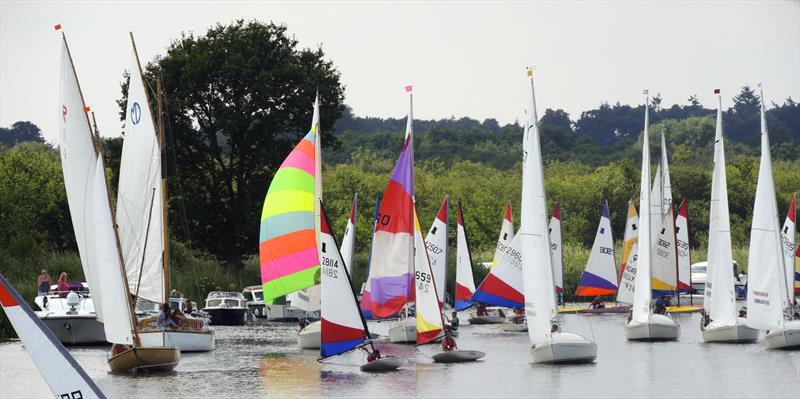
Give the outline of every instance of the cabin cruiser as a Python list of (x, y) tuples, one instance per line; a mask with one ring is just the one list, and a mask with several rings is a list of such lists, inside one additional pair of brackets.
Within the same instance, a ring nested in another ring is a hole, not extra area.
[(178, 347), (183, 352), (202, 352), (214, 350), (215, 344), (213, 332), (208, 326), (209, 322), (208, 317), (197, 310), (196, 304), (183, 297), (170, 297), (168, 301), (171, 310), (180, 310), (184, 317), (183, 325), (178, 328), (172, 328), (162, 329), (157, 326), (157, 320), (161, 309), (158, 303), (139, 298), (136, 305), (136, 314), (138, 321), (140, 339), (143, 347), (168, 346)]
[(93, 301), (88, 286), (85, 282), (69, 282), (70, 288), (69, 292), (59, 292), (57, 285), (52, 285), (49, 292), (45, 295), (36, 297), (34, 301), (41, 310), (35, 313), (54, 334), (62, 344), (70, 345), (106, 344), (105, 332), (102, 324), (98, 321)]
[(263, 297), (263, 286), (259, 285), (249, 286), (244, 289), (242, 293), (246, 300), (246, 304), (255, 317), (266, 317), (267, 315), (265, 307), (265, 303)]
[(249, 311), (245, 298), (242, 293), (230, 291), (226, 292), (222, 291), (211, 291), (208, 295), (205, 301), (205, 308), (202, 310), (210, 316), (212, 325), (244, 325), (248, 319)]

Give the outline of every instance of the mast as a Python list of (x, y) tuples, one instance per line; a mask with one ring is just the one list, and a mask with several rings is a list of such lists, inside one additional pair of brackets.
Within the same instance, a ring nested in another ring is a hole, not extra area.
[[(134, 342), (134, 346), (139, 346), (140, 344), (134, 308), (130, 300), (129, 289), (125, 271), (121, 245), (119, 237), (118, 227), (116, 224), (116, 216), (112, 204), (109, 191), (108, 178), (104, 169), (103, 172), (106, 193), (112, 220), (115, 222), (113, 227), (115, 243), (117, 248), (118, 260), (118, 265), (122, 274), (126, 301), (128, 305), (130, 321), (133, 327), (132, 331)], [(102, 153), (98, 136), (96, 122), (93, 126), (90, 122), (88, 112), (91, 110), (86, 105), (85, 101), (71, 54), (64, 31), (62, 31), (62, 37), (76, 82), (81, 101), (84, 107), (84, 113), (87, 120), (87, 125), (91, 127), (88, 132), (91, 138), (95, 152), (96, 157), (102, 157)]]
[(169, 265), (170, 259), (168, 223), (167, 194), (167, 175), (165, 166), (166, 156), (165, 137), (163, 115), (162, 80), (160, 67), (157, 77), (157, 90), (156, 94), (157, 106), (157, 131), (161, 160), (161, 195), (162, 217), (163, 246), (162, 265), (163, 270), (164, 300), (166, 303), (170, 290), (170, 269)]

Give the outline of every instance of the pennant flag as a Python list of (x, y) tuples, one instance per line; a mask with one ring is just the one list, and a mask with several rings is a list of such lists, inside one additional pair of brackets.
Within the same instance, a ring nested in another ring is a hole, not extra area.
[(721, 90), (720, 92), (720, 89), (714, 89), (714, 94), (720, 94)]
[(410, 93), (411, 91), (412, 93), (413, 87), (412, 85), (411, 85), (406, 85), (405, 87), (405, 91)]
[(61, 24), (56, 24), (54, 27), (54, 28), (56, 31), (61, 30), (62, 26), (61, 28)]

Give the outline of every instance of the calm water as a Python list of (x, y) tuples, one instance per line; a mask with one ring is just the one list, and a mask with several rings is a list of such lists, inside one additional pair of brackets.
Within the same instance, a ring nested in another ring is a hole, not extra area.
[[(679, 342), (655, 343), (626, 342), (623, 331), (623, 315), (565, 315), (563, 330), (594, 338), (599, 346), (597, 364), (563, 366), (531, 365), (527, 334), (504, 333), (495, 326), (463, 326), (457, 342), (462, 349), (477, 349), (488, 353), (483, 361), (470, 364), (441, 365), (432, 363), (429, 356), (436, 352), (437, 346), (426, 346), (416, 350), (414, 346), (379, 343), (382, 353), (409, 357), (409, 363), (399, 372), (375, 375), (360, 372), (358, 366), (366, 360), (359, 351), (318, 364), (316, 351), (296, 349), (294, 325), (259, 322), (253, 326), (216, 328), (216, 350), (203, 354), (183, 354), (181, 362), (174, 373), (162, 375), (124, 376), (108, 374), (106, 360), (107, 348), (72, 348), (71, 353), (109, 397), (167, 398), (226, 397), (457, 397), (757, 397), (800, 397), (800, 352), (765, 351), (761, 343), (743, 345), (703, 344), (699, 329), (699, 315), (678, 315), (682, 330)], [(51, 393), (19, 342), (0, 344), (0, 398), (50, 397)], [(372, 329), (385, 334), (389, 323), (380, 323)]]

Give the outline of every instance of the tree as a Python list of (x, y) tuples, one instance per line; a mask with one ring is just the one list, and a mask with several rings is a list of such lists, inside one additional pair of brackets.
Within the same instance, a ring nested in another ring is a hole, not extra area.
[(29, 141), (33, 142), (44, 143), (45, 141), (41, 134), (40, 128), (34, 124), (28, 121), (19, 121), (7, 128), (4, 127), (0, 128), (0, 145), (3, 145), (11, 147), (21, 142)]
[[(325, 147), (335, 147), (339, 143), (331, 133), (333, 124), (343, 112), (343, 88), (338, 71), (321, 49), (299, 49), (297, 41), (287, 31), (286, 26), (239, 20), (227, 26), (215, 25), (203, 36), (184, 34), (172, 43), (158, 65), (148, 65), (146, 75), (150, 82), (160, 71), (163, 81), (168, 142), (168, 150), (178, 169), (169, 171), (170, 216), (189, 225), (187, 229), (173, 229), (176, 236), (199, 245), (234, 265), (241, 266), (243, 254), (258, 252), (259, 223), (263, 200), (273, 174), (290, 151), (309, 130), (315, 93), (320, 93), (322, 140)], [(185, 218), (177, 219), (177, 208), (185, 209)]]

